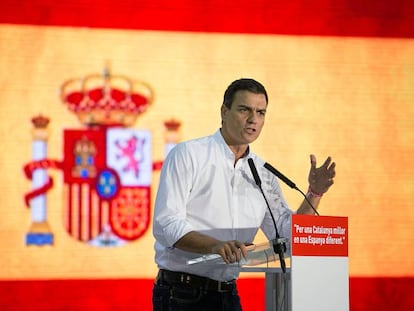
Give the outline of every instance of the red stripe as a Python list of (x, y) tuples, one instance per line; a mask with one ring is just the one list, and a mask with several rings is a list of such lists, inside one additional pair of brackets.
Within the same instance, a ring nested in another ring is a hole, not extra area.
[(82, 241), (82, 231), (83, 213), (83, 207), (82, 188), (82, 184), (78, 184), (77, 202), (78, 218), (78, 232), (77, 239), (81, 241)]
[(102, 232), (102, 225), (103, 219), (102, 214), (103, 204), (102, 200), (99, 199), (98, 201), (97, 214), (98, 233), (98, 234)]
[(308, 35), (396, 37), (414, 37), (414, 0), (366, 0), (317, 0), (309, 1), (261, 0), (252, 1), (248, 0), (211, 0), (199, 1), (177, 0), (173, 1), (165, 0), (154, 1), (150, 0), (89, 0), (54, 1), (48, 0), (3, 0), (0, 15), (0, 23), (70, 26), (129, 29), (208, 32), (251, 33)]
[(93, 220), (92, 209), (93, 211), (92, 192), (90, 188), (88, 191), (88, 220), (87, 237), (88, 242), (92, 237), (92, 228), (93, 224), (92, 222)]
[(68, 192), (67, 211), (67, 232), (71, 235), (73, 234), (72, 227), (72, 217), (73, 207), (72, 209), (73, 201), (73, 188), (72, 184), (69, 184), (68, 187)]
[[(111, 310), (134, 310), (147, 311), (152, 310), (151, 300), (153, 279), (113, 279), (111, 280), (80, 280), (20, 281), (0, 281), (0, 307), (1, 311), (30, 310), (54, 311), (59, 310), (98, 310), (102, 311)], [(350, 310), (355, 311), (378, 310), (391, 310), (396, 311), (414, 310), (414, 296), (412, 292), (414, 288), (414, 278), (350, 278)], [(244, 310), (264, 310), (264, 279), (258, 278), (239, 279), (238, 286)]]

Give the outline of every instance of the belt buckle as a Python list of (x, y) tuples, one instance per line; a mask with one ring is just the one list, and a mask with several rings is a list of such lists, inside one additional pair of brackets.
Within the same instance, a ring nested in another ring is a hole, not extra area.
[(222, 287), (224, 286), (222, 285), (229, 285), (229, 282), (223, 282), (219, 281), (218, 284), (217, 292), (221, 293), (225, 292), (229, 292), (230, 290)]

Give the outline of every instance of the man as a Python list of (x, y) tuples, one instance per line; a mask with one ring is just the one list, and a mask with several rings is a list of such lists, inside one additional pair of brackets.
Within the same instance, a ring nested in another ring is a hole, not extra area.
[[(235, 283), (241, 269), (237, 264), (243, 257), (247, 257), (246, 245), (252, 242), (260, 227), (270, 241), (275, 238), (275, 227), (265, 200), (252, 175), (248, 162), (252, 158), (262, 182), (262, 188), (271, 209), (281, 236), (288, 237), (290, 233), (290, 216), (292, 212), (285, 201), (278, 182), (274, 175), (264, 168), (264, 161), (250, 151), (249, 144), (258, 138), (264, 124), (268, 102), (267, 93), (263, 85), (252, 79), (239, 79), (230, 84), (225, 92), (221, 113), (222, 127), (213, 135), (178, 144), (168, 155), (163, 165), (155, 205), (153, 224), (153, 231), (155, 239), (155, 259), (160, 270), (156, 279), (153, 291), (153, 310), (241, 310), (240, 301)], [(316, 168), (316, 158), (312, 154), (307, 197), (314, 207), (318, 206), (321, 197), (333, 183), (335, 172), (335, 165), (329, 156), (321, 167)], [(224, 263), (188, 265), (187, 261), (201, 254), (219, 254)], [(312, 214), (313, 210), (304, 199), (296, 213)]]

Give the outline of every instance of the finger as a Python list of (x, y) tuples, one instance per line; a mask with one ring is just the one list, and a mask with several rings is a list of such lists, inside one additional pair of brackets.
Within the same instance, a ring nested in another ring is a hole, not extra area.
[(225, 247), (226, 259), (227, 257), (228, 263), (230, 263), (234, 262), (234, 252), (231, 246), (231, 245), (226, 244)]
[(225, 250), (221, 250), (220, 252), (219, 250), (219, 254), (222, 258), (225, 263), (228, 264), (230, 263), (229, 259), (227, 255), (224, 251)]
[(242, 259), (242, 253), (240, 247), (235, 254), (236, 260), (238, 262), (240, 262)]
[(223, 244), (218, 253), (220, 254), (220, 255), (227, 264), (231, 263), (231, 255), (232, 253), (230, 248), (229, 245), (225, 244)]
[(247, 255), (247, 246), (243, 243), (239, 241), (235, 241), (235, 246), (237, 250), (237, 254), (241, 256), (246, 257)]
[(327, 175), (329, 179), (330, 180), (331, 180), (335, 177), (336, 173), (335, 168), (335, 163), (332, 163), (327, 170)]
[(240, 246), (241, 254), (244, 258), (247, 258), (247, 253), (248, 253), (247, 249), (248, 250), (246, 245), (244, 244), (243, 244)]
[(332, 186), (333, 182), (330, 182), (330, 183), (326, 185), (326, 190), (324, 191), (328, 191), (331, 186)]
[(312, 154), (310, 155), (311, 169), (316, 169), (316, 159), (315, 155)]
[(240, 261), (240, 248), (235, 244), (241, 244), (236, 242), (238, 241), (233, 241), (228, 244), (229, 248), (229, 254), (228, 252), (229, 261), (232, 263), (237, 262), (235, 261)]
[(221, 252), (219, 253), (225, 263), (228, 264), (230, 263), (230, 259), (229, 258), (224, 252)]
[(231, 243), (231, 249), (232, 253), (231, 256), (232, 262), (239, 262), (241, 259), (241, 250), (239, 246), (241, 246), (241, 243), (237, 241), (234, 241), (234, 243)]
[(321, 167), (325, 167), (327, 169), (329, 165), (331, 162), (331, 158), (329, 155)]
[(241, 243), (237, 243), (237, 241), (235, 241), (235, 242), (231, 244), (232, 258), (235, 261), (239, 262), (241, 259), (241, 249), (237, 246)]

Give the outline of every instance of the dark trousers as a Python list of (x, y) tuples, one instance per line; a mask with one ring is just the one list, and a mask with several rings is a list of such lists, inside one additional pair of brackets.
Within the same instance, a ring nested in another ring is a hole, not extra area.
[(236, 286), (230, 291), (215, 291), (203, 289), (202, 287), (197, 287), (185, 284), (176, 283), (172, 284), (162, 280), (157, 279), (153, 288), (153, 295), (152, 299), (154, 311), (183, 311), (187, 310), (200, 311), (242, 311), (241, 305)]

